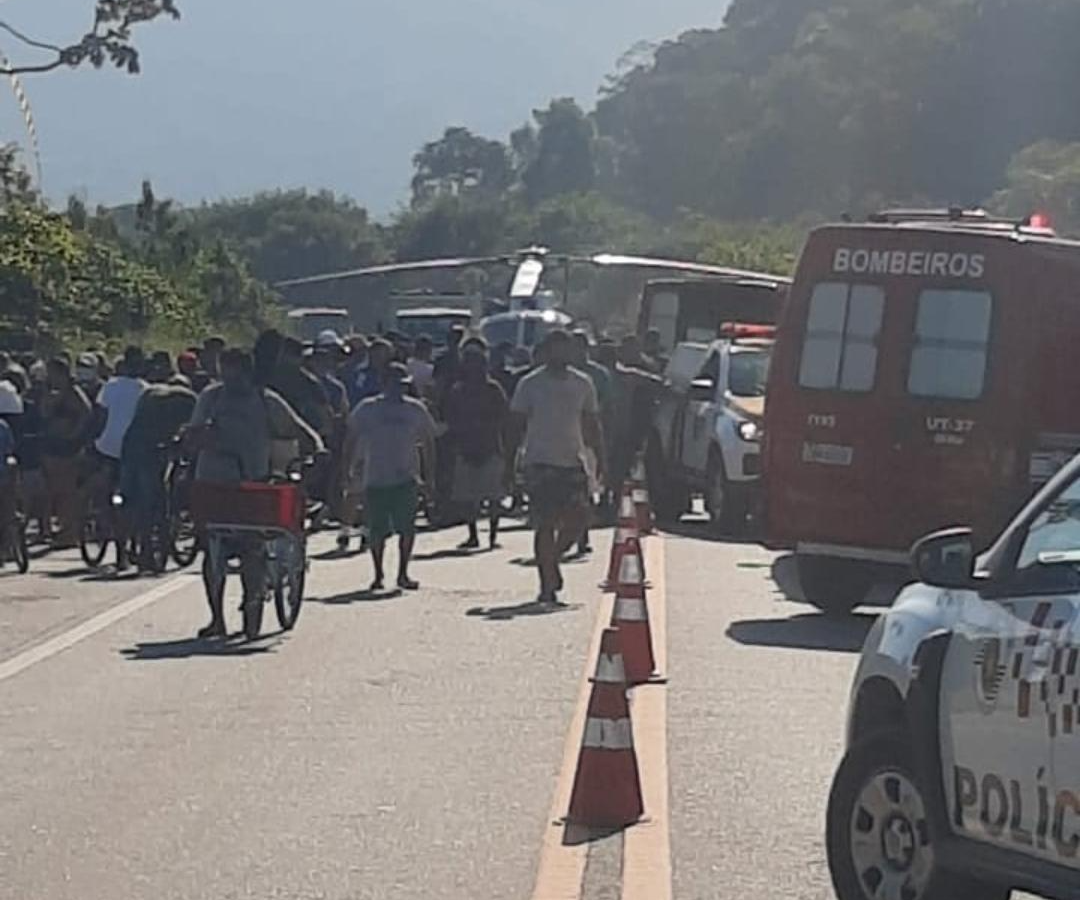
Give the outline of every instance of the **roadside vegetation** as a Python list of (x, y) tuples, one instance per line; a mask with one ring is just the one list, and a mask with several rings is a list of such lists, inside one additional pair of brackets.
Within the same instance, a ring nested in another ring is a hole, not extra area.
[[(12, 145), (0, 157), (4, 209), (0, 215), (0, 329), (58, 343), (93, 336), (110, 342), (135, 333), (166, 341), (174, 334), (218, 329), (241, 337), (279, 315), (270, 285), (279, 280), (394, 260), (501, 252), (537, 242), (557, 250), (656, 253), (777, 272), (791, 271), (805, 230), (817, 222), (893, 204), (980, 205), (1013, 217), (1046, 210), (1062, 233), (1080, 233), (1080, 109), (1071, 99), (1080, 71), (1080, 0), (733, 0), (722, 29), (691, 31), (665, 42), (632, 47), (609, 77), (593, 110), (563, 97), (522, 116), (523, 124), (504, 139), (476, 134), (456, 123), (417, 150), (408, 202), (386, 221), (376, 221), (359, 203), (326, 191), (275, 191), (183, 209), (155, 197), (150, 184), (126, 207), (88, 211), (76, 200), (60, 213), (41, 203)], [(37, 61), (0, 70), (19, 75), (67, 65), (114, 65), (136, 74), (140, 65), (132, 29), (179, 13), (170, 2), (100, 1), (94, 30)], [(27, 37), (0, 23), (16, 46)]]

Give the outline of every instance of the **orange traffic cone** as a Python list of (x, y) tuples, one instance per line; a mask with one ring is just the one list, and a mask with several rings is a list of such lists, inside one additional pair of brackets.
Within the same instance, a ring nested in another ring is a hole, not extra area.
[(603, 634), (582, 743), (567, 820), (576, 824), (598, 828), (621, 828), (637, 822), (643, 814), (643, 801), (632, 730), (619, 631), (608, 628)]
[(620, 501), (618, 518), (614, 534), (608, 572), (604, 587), (608, 590), (614, 590), (618, 581), (622, 560), (625, 556), (628, 539), (639, 537), (636, 514), (633, 503), (631, 486), (627, 483), (624, 487)]
[(652, 680), (656, 667), (647, 608), (646, 593), (641, 563), (641, 549), (639, 539), (631, 537), (628, 541), (622, 560), (616, 593), (612, 623), (620, 632), (628, 685), (642, 684)]
[(642, 461), (639, 457), (632, 470), (631, 479), (632, 494), (638, 531), (643, 535), (648, 535), (654, 533), (655, 523), (650, 503), (645, 468)]

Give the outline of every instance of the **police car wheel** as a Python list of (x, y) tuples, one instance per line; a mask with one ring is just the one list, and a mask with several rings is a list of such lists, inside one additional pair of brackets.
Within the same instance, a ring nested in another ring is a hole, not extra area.
[(834, 779), (827, 811), (827, 854), (834, 887), (839, 900), (954, 900), (961, 897), (983, 900), (1005, 900), (1010, 890), (967, 880), (940, 868), (929, 825), (929, 804), (920, 787), (903, 734), (884, 733), (856, 745), (848, 751)]

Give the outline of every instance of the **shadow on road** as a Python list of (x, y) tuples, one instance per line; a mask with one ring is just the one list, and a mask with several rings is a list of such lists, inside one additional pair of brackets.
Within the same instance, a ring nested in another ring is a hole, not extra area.
[(333, 548), (311, 556), (310, 558), (315, 561), (338, 561), (355, 558), (366, 555), (367, 549), (362, 550), (358, 548), (345, 550), (335, 547)]
[(345, 605), (353, 603), (362, 603), (381, 602), (399, 598), (404, 594), (403, 590), (396, 587), (380, 590), (363, 589), (324, 597), (312, 597), (306, 598), (305, 602), (329, 605)]
[(727, 637), (743, 645), (854, 653), (861, 651), (868, 633), (877, 617), (872, 614), (857, 613), (842, 619), (813, 614), (805, 614), (786, 619), (745, 620), (732, 623), (727, 630)]
[(225, 640), (209, 640), (196, 638), (159, 642), (140, 642), (131, 647), (122, 649), (120, 653), (126, 660), (141, 661), (186, 659), (196, 657), (242, 657), (274, 653), (281, 640), (282, 632), (276, 632), (261, 638), (254, 642), (247, 642), (234, 635)]
[[(771, 576), (780, 592), (790, 601), (798, 603), (807, 603), (800, 584), (796, 559), (792, 553), (776, 558), (772, 565)], [(896, 581), (882, 581), (873, 586), (859, 605), (878, 607), (891, 607), (903, 585)]]
[(481, 548), (473, 549), (465, 549), (459, 548), (439, 550), (426, 553), (414, 553), (412, 557), (413, 561), (435, 561), (447, 559), (456, 559), (467, 558), (492, 552), (485, 547)]
[(466, 611), (466, 616), (486, 619), (490, 621), (507, 621), (522, 617), (536, 617), (576, 611), (583, 608), (582, 604), (550, 604), (534, 601), (511, 606), (493, 607), (473, 607)]
[(657, 529), (659, 533), (697, 540), (734, 545), (748, 545), (757, 543), (754, 537), (748, 534), (737, 535), (718, 532), (706, 518), (693, 517), (677, 521), (665, 521), (657, 523)]
[(627, 831), (625, 827), (599, 828), (594, 828), (567, 822), (564, 826), (563, 838), (561, 842), (563, 846), (578, 846), (602, 841)]

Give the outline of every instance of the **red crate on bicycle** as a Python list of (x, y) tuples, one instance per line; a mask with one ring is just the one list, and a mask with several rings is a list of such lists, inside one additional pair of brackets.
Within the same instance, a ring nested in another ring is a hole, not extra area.
[(190, 507), (193, 518), (199, 527), (233, 527), (247, 529), (279, 529), (302, 534), (305, 508), (305, 502), (301, 488), (294, 484), (276, 484), (249, 482), (238, 484), (225, 484), (195, 481), (191, 486)]

